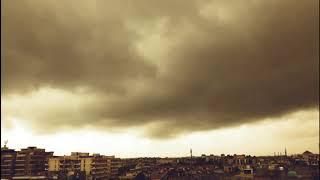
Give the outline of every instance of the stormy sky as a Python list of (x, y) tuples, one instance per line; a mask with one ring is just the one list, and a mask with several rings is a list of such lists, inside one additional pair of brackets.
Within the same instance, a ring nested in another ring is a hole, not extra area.
[[(2, 98), (1, 119), (7, 129), (13, 128), (13, 119), (17, 119), (28, 129), (37, 134), (51, 134), (89, 127), (102, 132), (124, 132), (134, 128), (143, 128), (143, 136), (152, 139), (171, 139), (192, 133), (233, 128), (246, 124), (255, 124), (267, 119), (278, 119), (292, 113), (311, 110), (318, 113), (319, 103), (319, 2), (315, 0), (253, 0), (241, 1), (203, 0), (185, 1), (181, 0), (159, 1), (142, 0), (134, 1), (73, 0), (67, 1), (45, 0), (10, 0), (2, 1), (1, 32), (1, 91)], [(312, 123), (318, 118), (311, 118)]]

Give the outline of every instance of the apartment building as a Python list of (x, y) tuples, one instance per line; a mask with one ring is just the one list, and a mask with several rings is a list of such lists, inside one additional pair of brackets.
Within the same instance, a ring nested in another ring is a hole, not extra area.
[(53, 152), (46, 152), (45, 149), (40, 149), (36, 147), (29, 147), (17, 152), (15, 164), (14, 175), (15, 177), (24, 176), (45, 176), (48, 166), (48, 159), (53, 156)]
[(99, 154), (94, 154), (92, 158), (91, 165), (91, 174), (93, 179), (105, 179), (109, 178), (110, 174), (110, 173), (108, 165), (108, 158)]
[(15, 150), (11, 149), (9, 149), (6, 145), (2, 148), (1, 149), (1, 179), (9, 179), (14, 176), (15, 161), (17, 152)]
[(57, 156), (52, 156), (54, 157), (50, 157), (48, 161), (48, 171), (53, 172), (58, 172), (60, 169), (60, 161), (61, 157)]
[(121, 159), (119, 158), (111, 158), (111, 168), (110, 166), (111, 170), (110, 169), (111, 173), (111, 178), (115, 178), (117, 177), (119, 173), (119, 169), (122, 165)]
[(89, 156), (89, 154), (71, 153), (71, 155), (69, 156), (54, 156), (49, 158), (48, 163), (48, 174), (51, 176), (64, 176), (68, 177), (73, 176), (82, 171), (81, 167), (81, 163), (82, 161), (81, 157), (85, 156)]
[(56, 176), (60, 175), (68, 177), (75, 176), (85, 176), (86, 179), (108, 179), (111, 175), (111, 162), (112, 156), (105, 156), (98, 154), (94, 154), (90, 156), (89, 153), (84, 153), (74, 152), (69, 156), (57, 156), (49, 158), (49, 164), (48, 171), (51, 176)]

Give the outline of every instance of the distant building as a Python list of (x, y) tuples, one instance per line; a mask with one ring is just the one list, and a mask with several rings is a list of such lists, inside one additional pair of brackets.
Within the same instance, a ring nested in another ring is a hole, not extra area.
[(71, 152), (71, 156), (78, 157), (88, 157), (89, 155), (89, 153), (83, 152)]
[(122, 167), (122, 163), (120, 158), (112, 158), (111, 161), (111, 165), (110, 170), (111, 174), (111, 178), (113, 178), (117, 177), (119, 172), (119, 168)]
[(177, 159), (175, 158), (159, 158), (161, 159), (157, 159), (156, 162), (158, 164), (172, 164), (177, 163)]
[(62, 158), (55, 156), (51, 157), (50, 157), (48, 161), (48, 171), (53, 172), (58, 172), (60, 169), (60, 159)]
[(14, 174), (15, 177), (24, 176), (42, 176), (46, 175), (46, 173), (48, 166), (48, 161), (49, 157), (53, 156), (53, 152), (45, 152), (45, 149), (40, 149), (36, 147), (29, 147), (25, 149), (20, 149), (22, 150), (17, 152)]
[(53, 154), (53, 152), (45, 152), (45, 149), (40, 149), (36, 147), (29, 147), (25, 149), (21, 149), (21, 151), (18, 151), (17, 154), (15, 166), (15, 176), (37, 176), (44, 175), (47, 170), (48, 166), (48, 160)]
[(238, 166), (244, 166), (247, 162), (246, 163), (246, 159), (245, 155), (234, 155), (234, 157), (235, 161)]
[(17, 152), (15, 150), (7, 148), (6, 145), (2, 148), (1, 149), (1, 179), (10, 179), (14, 174), (15, 163), (16, 157)]
[(110, 165), (111, 165), (110, 161), (111, 161), (108, 157), (97, 154), (94, 154), (91, 160), (91, 171), (90, 171), (93, 178), (94, 179), (106, 179), (110, 177), (111, 173), (110, 171), (111, 167)]
[(314, 154), (309, 151), (305, 151), (302, 155), (304, 161), (309, 165), (314, 165), (318, 166), (319, 164), (319, 154)]
[(69, 156), (50, 157), (49, 162), (49, 166), (48, 170), (51, 175), (57, 175), (69, 177), (76, 176), (77, 174), (80, 176), (84, 176), (88, 179), (108, 179), (111, 175), (111, 163), (113, 156), (105, 156), (98, 154), (94, 154), (91, 156), (87, 153), (82, 153), (74, 152)]
[(224, 165), (224, 167), (223, 168), (225, 173), (230, 173), (234, 171), (234, 167), (230, 165)]

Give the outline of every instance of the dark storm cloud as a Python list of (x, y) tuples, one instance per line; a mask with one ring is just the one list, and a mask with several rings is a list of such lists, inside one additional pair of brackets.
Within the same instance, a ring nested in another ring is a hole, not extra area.
[[(8, 1), (4, 4), (2, 40), (2, 86), (4, 95), (33, 91), (36, 88), (47, 86), (71, 91), (79, 87), (87, 87), (89, 95), (95, 94), (99, 100), (83, 104), (77, 113), (67, 108), (61, 109), (51, 108), (37, 116), (22, 114), (32, 120), (38, 130), (45, 126), (35, 123), (44, 118), (49, 120), (46, 127), (50, 128), (54, 124), (81, 126), (89, 124), (101, 128), (123, 128), (144, 125), (149, 128), (147, 135), (155, 137), (172, 137), (180, 133), (228, 127), (278, 116), (294, 111), (318, 106), (319, 93), (319, 18), (318, 1), (285, 0), (281, 1), (248, 1), (244, 3), (237, 1), (205, 1), (189, 3), (182, 1), (138, 1), (134, 3), (124, 2), (97, 1), (89, 6), (89, 1), (70, 1), (69, 3), (52, 1), (44, 2), (34, 1)], [(169, 41), (160, 45), (171, 47), (165, 52), (168, 58), (159, 60), (161, 66), (156, 65), (135, 50), (135, 45), (144, 38), (129, 26), (134, 25), (141, 29), (150, 29), (162, 18), (169, 20), (161, 37)], [(85, 98), (85, 94), (78, 97)]]
[[(106, 12), (105, 17), (101, 17), (95, 12), (95, 5), (86, 9), (87, 1), (74, 1), (66, 2), (48, 1), (44, 2), (31, 0), (31, 1), (13, 1), (4, 2), (3, 29), (2, 33), (3, 39), (3, 67), (2, 69), (4, 93), (11, 93), (11, 91), (23, 90), (33, 88), (38, 88), (42, 86), (50, 86), (66, 88), (72, 88), (80, 86), (102, 88), (107, 91), (123, 91), (118, 82), (129, 78), (154, 74), (155, 68), (148, 64), (142, 61), (138, 54), (134, 53), (131, 40), (134, 39), (134, 34), (130, 32), (124, 27), (123, 18), (114, 16), (111, 19)], [(75, 9), (73, 6), (79, 6)]]

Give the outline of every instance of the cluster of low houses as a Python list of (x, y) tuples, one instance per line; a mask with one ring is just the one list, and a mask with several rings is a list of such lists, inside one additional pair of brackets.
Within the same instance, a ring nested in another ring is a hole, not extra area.
[[(119, 176), (120, 179), (132, 179), (143, 172), (145, 179), (214, 179), (226, 177), (239, 179), (244, 178), (244, 179), (253, 178), (257, 179), (272, 178), (305, 177), (303, 178), (315, 178), (319, 177), (319, 154), (314, 154), (308, 151), (304, 152), (305, 153), (288, 156), (284, 155), (278, 156), (268, 156), (260, 157), (241, 155), (223, 155), (217, 156), (211, 155), (209, 156), (203, 155), (199, 157), (173, 158), (151, 158), (129, 159), (126, 164), (131, 164), (131, 168), (128, 167), (126, 172)], [(132, 166), (132, 164), (136, 164), (136, 166)]]

